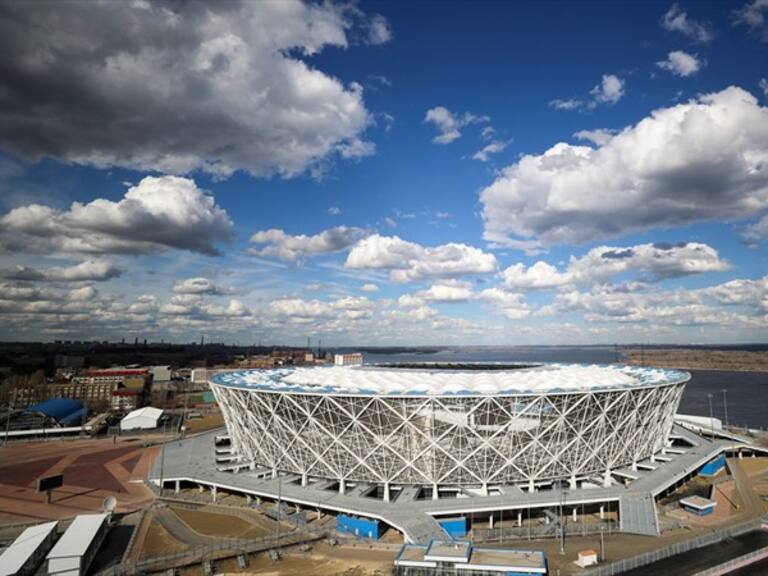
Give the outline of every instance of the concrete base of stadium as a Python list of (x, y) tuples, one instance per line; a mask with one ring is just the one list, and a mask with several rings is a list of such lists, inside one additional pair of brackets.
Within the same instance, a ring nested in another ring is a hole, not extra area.
[(705, 465), (722, 454), (744, 456), (768, 451), (734, 435), (702, 436), (676, 424), (671, 435), (672, 446), (631, 468), (611, 470), (599, 478), (580, 478), (522, 486), (515, 485), (485, 486), (469, 489), (452, 486), (393, 486), (385, 484), (355, 483), (341, 479), (318, 478), (279, 472), (242, 462), (225, 447), (217, 446), (217, 439), (226, 438), (224, 428), (166, 444), (149, 477), (150, 482), (165, 489), (178, 491), (183, 484), (210, 490), (213, 502), (220, 491), (291, 504), (306, 510), (354, 515), (378, 520), (401, 532), (408, 543), (424, 543), (447, 538), (438, 521), (442, 518), (469, 516), (488, 518), (491, 529), (495, 518), (505, 517), (521, 526), (523, 518), (532, 518), (532, 513), (556, 510), (563, 514), (575, 514), (586, 507), (599, 511), (601, 519), (606, 509), (618, 512), (619, 531), (645, 535), (656, 535), (660, 533), (656, 501), (695, 475)]

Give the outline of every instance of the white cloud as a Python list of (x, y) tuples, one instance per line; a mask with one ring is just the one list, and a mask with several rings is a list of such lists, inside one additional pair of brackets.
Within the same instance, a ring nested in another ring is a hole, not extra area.
[(747, 227), (743, 232), (743, 236), (752, 240), (760, 240), (768, 238), (768, 215), (764, 215), (761, 219)]
[(752, 95), (736, 86), (717, 93), (704, 95), (686, 103), (657, 110), (634, 126), (627, 127), (601, 146), (593, 147), (558, 143), (540, 155), (526, 155), (503, 171), (480, 195), (485, 225), (484, 238), (497, 245), (532, 241), (547, 245), (583, 242), (663, 226), (678, 226), (700, 220), (746, 218), (768, 208), (768, 174), (762, 167), (768, 163), (768, 109), (760, 106)]
[(229, 287), (219, 285), (207, 278), (203, 277), (196, 277), (177, 281), (173, 287), (173, 291), (180, 294), (217, 295), (234, 294), (235, 290)]
[(428, 110), (425, 116), (424, 122), (431, 123), (435, 126), (439, 133), (432, 141), (437, 144), (448, 144), (461, 137), (460, 129), (468, 125), (490, 121), (487, 116), (478, 116), (466, 111), (463, 115), (456, 114), (441, 105)]
[(478, 294), (479, 299), (489, 303), (503, 314), (507, 319), (516, 320), (527, 318), (531, 313), (530, 306), (526, 303), (524, 298), (520, 293), (511, 292), (498, 288), (490, 288), (482, 291)]
[(494, 140), (475, 153), (472, 157), (474, 159), (482, 162), (486, 162), (490, 160), (490, 156), (501, 152), (507, 147), (508, 143), (496, 140)]
[(510, 266), (501, 273), (505, 287), (511, 290), (526, 291), (567, 287), (579, 284), (591, 284), (595, 282), (602, 282), (618, 275), (629, 273), (642, 275), (642, 280), (653, 281), (695, 274), (726, 271), (730, 268), (729, 263), (721, 259), (715, 249), (705, 244), (691, 242), (675, 244), (655, 243), (625, 247), (601, 246), (592, 249), (582, 257), (572, 257), (566, 269), (561, 271), (554, 266), (543, 261), (539, 261), (527, 268), (521, 263)]
[(381, 236), (376, 234), (362, 240), (351, 249), (344, 266), (353, 269), (381, 269), (390, 271), (390, 279), (395, 282), (408, 282), (425, 278), (457, 276), (475, 274), (483, 274), (495, 272), (498, 266), (495, 256), (474, 247), (458, 243), (450, 243), (433, 247), (425, 247), (419, 244), (403, 240), (396, 236)]
[(207, 6), (189, 3), (148, 4), (144, 10), (129, 2), (42, 3), (11, 3), (6, 6), (7, 17), (0, 22), (0, 52), (17, 56), (6, 64), (3, 105), (0, 114), (0, 144), (17, 155), (35, 160), (45, 157), (100, 167), (118, 166), (135, 170), (179, 174), (201, 170), (222, 178), (240, 169), (256, 176), (295, 176), (338, 154), (346, 158), (373, 154), (373, 144), (363, 141), (363, 133), (372, 122), (359, 83), (345, 84), (306, 60), (329, 46), (347, 48), (352, 38), (377, 45), (388, 41), (393, 33), (383, 16), (369, 17), (350, 4), (321, 3), (284, 0), (276, 2), (215, 3)]
[(681, 9), (679, 5), (675, 2), (662, 18), (661, 23), (664, 28), (669, 31), (681, 33), (693, 42), (704, 44), (709, 43), (713, 39), (714, 35), (709, 24), (690, 19), (685, 11)]
[(328, 208), (326, 212), (330, 215), (334, 216), (339, 215), (341, 215), (342, 212), (340, 208), (336, 206), (333, 206)]
[(98, 292), (94, 287), (90, 286), (84, 286), (84, 287), (73, 289), (69, 291), (68, 298), (70, 301), (85, 302), (90, 301), (96, 297)]
[(516, 264), (509, 267), (502, 272), (502, 276), (506, 287), (515, 290), (529, 290), (546, 289), (558, 287), (571, 283), (571, 275), (566, 272), (559, 272), (556, 267), (542, 261), (539, 261), (527, 268), (521, 263)]
[(549, 105), (554, 108), (558, 110), (576, 110), (582, 108), (584, 105), (584, 101), (579, 99), (575, 99), (555, 99), (550, 101)]
[(656, 63), (658, 67), (668, 71), (675, 75), (682, 77), (688, 77), (697, 73), (703, 67), (704, 62), (694, 55), (678, 50), (669, 52), (667, 59)]
[(768, 42), (768, 0), (754, 0), (745, 4), (739, 9), (734, 12), (734, 25), (746, 25), (752, 32), (757, 34), (762, 42)]
[(606, 129), (595, 129), (593, 130), (582, 130), (574, 133), (574, 137), (580, 140), (586, 140), (600, 146), (607, 144), (616, 133), (614, 130)]
[(618, 102), (625, 94), (625, 81), (613, 74), (603, 74), (601, 81), (590, 90), (589, 94), (591, 98), (554, 99), (549, 102), (549, 106), (557, 110), (564, 110), (571, 111), (576, 110), (583, 111), (593, 109), (600, 105), (612, 105)]
[(377, 284), (371, 283), (364, 283), (360, 288), (361, 291), (366, 292), (378, 292), (379, 288)]
[(472, 284), (470, 282), (455, 280), (444, 280), (430, 286), (430, 288), (426, 290), (418, 292), (416, 296), (426, 301), (447, 302), (461, 302), (469, 300), (473, 298)]
[(765, 78), (761, 78), (758, 83), (759, 88), (760, 88), (763, 93), (764, 96), (768, 97), (768, 80)]
[(249, 248), (248, 252), (255, 255), (277, 258), (286, 261), (296, 261), (311, 256), (341, 251), (349, 247), (366, 235), (366, 231), (360, 228), (341, 226), (337, 226), (312, 236), (304, 235), (290, 235), (279, 229), (272, 229), (255, 233), (250, 239), (251, 243), (264, 246), (260, 248)]
[(625, 95), (625, 82), (617, 76), (612, 74), (604, 74), (601, 81), (590, 92), (596, 103), (615, 104)]
[(751, 306), (762, 312), (768, 313), (768, 276), (764, 276), (763, 278), (755, 280), (745, 279), (740, 279), (732, 280), (716, 286), (706, 288), (699, 290), (699, 294), (715, 299), (719, 304), (730, 306), (735, 306), (744, 305)]
[(106, 281), (120, 276), (123, 271), (107, 260), (87, 260), (75, 265), (64, 267), (35, 268), (24, 266), (17, 266), (13, 268), (0, 271), (0, 276), (10, 279), (30, 281), (45, 281), (68, 282), (93, 281)]
[(370, 20), (368, 24), (368, 43), (375, 45), (379, 45), (387, 43), (392, 40), (393, 34), (390, 25), (386, 18), (380, 15), (374, 15)]
[(100, 198), (85, 204), (76, 202), (65, 212), (38, 203), (15, 208), (0, 218), (0, 248), (10, 252), (68, 253), (118, 253), (141, 254), (180, 249), (210, 255), (219, 254), (214, 243), (230, 240), (233, 226), (228, 214), (221, 208), (190, 179), (172, 176), (154, 177), (148, 176), (126, 191), (124, 198), (117, 202)]

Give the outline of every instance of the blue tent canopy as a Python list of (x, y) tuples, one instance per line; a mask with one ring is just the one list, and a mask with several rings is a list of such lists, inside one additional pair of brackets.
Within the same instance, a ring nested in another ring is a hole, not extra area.
[(30, 407), (26, 408), (26, 412), (40, 413), (64, 424), (81, 419), (85, 409), (82, 403), (78, 400), (63, 398), (59, 398), (46, 401)]

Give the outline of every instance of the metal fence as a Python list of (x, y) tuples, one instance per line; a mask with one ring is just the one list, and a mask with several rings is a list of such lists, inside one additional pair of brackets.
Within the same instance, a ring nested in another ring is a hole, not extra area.
[(644, 566), (680, 554), (717, 543), (725, 539), (761, 528), (765, 519), (759, 518), (744, 523), (721, 529), (699, 537), (670, 545), (666, 547), (636, 556), (604, 565), (583, 573), (583, 576), (614, 576), (639, 567)]
[(325, 538), (325, 534), (293, 533), (278, 537), (272, 536), (267, 536), (255, 539), (223, 539), (208, 545), (196, 545), (193, 550), (150, 558), (136, 562), (123, 563), (99, 572), (97, 576), (134, 576), (151, 572), (156, 572), (171, 568), (199, 564), (206, 561), (212, 561), (242, 554), (249, 554), (298, 545), (318, 541)]
[[(515, 540), (560, 537), (560, 526), (554, 522), (549, 524), (515, 527), (481, 528), (472, 528), (470, 535), (473, 542), (482, 543), (502, 542), (506, 540)], [(564, 524), (565, 536), (582, 536), (598, 534), (602, 532), (607, 535), (619, 531), (619, 522), (615, 520), (605, 520), (598, 523), (578, 523), (568, 522)]]

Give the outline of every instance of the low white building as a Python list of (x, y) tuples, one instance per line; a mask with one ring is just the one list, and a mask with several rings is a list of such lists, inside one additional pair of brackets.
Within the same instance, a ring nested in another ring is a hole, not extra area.
[(363, 365), (363, 357), (362, 353), (349, 353), (347, 354), (335, 354), (334, 359), (334, 364), (337, 366)]
[(205, 368), (196, 368), (192, 370), (190, 379), (191, 383), (203, 384), (208, 381), (208, 370)]
[(164, 382), (170, 381), (172, 377), (170, 366), (167, 365), (163, 366), (153, 366), (150, 368), (150, 372), (153, 376), (153, 383)]
[(144, 429), (152, 429), (157, 428), (160, 418), (164, 412), (160, 409), (152, 407), (145, 407), (140, 409), (132, 411), (121, 420), (120, 425), (120, 431), (126, 431)]
[(102, 543), (109, 528), (108, 523), (109, 514), (97, 514), (79, 515), (72, 522), (64, 534), (49, 553), (47, 557), (48, 563), (48, 574), (60, 576), (82, 576), (86, 574)]
[(13, 543), (0, 554), (0, 576), (28, 576), (35, 573), (38, 565), (51, 547), (56, 535), (57, 521), (32, 526), (25, 529)]

